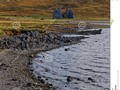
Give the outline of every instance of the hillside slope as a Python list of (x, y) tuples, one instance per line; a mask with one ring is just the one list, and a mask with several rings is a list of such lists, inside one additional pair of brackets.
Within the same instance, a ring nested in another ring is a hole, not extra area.
[(7, 15), (24, 16), (32, 16), (39, 17), (37, 16), (46, 17), (52, 17), (52, 13), (55, 8), (62, 8), (60, 9), (64, 12), (67, 8), (72, 8), (74, 10), (76, 17), (80, 17), (87, 18), (91, 17), (92, 18), (109, 18), (110, 14), (110, 4), (109, 0), (0, 0), (0, 13), (1, 17), (3, 15)]

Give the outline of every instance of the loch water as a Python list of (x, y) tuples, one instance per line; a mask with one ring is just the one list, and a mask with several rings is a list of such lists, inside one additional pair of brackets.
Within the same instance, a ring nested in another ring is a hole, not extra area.
[[(107, 29), (103, 29), (102, 33), (97, 35), (88, 35), (86, 36), (90, 38), (83, 39), (80, 43), (68, 46), (66, 46), (55, 49), (49, 51), (43, 52), (38, 53), (32, 62), (33, 73), (36, 77), (40, 76), (44, 79), (48, 79), (47, 81), (57, 88), (57, 90), (110, 90), (110, 30), (108, 27)], [(67, 37), (78, 36), (80, 35), (66, 35)], [(71, 81), (68, 82), (66, 78), (71, 77)]]

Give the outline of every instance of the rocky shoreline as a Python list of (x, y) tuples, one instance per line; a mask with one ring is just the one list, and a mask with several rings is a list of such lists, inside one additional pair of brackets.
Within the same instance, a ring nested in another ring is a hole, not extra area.
[(1, 90), (14, 90), (14, 88), (18, 88), (21, 90), (54, 90), (55, 88), (50, 84), (39, 78), (40, 79), (37, 79), (33, 76), (29, 67), (30, 63), (30, 62), (36, 53), (43, 51), (48, 50), (59, 47), (72, 44), (77, 43), (81, 41), (81, 39), (82, 39), (86, 38), (82, 36), (80, 37), (72, 38), (62, 37), (61, 35), (53, 33), (43, 34), (42, 34), (37, 31), (26, 31), (19, 35), (17, 35), (4, 37), (0, 39), (0, 76), (1, 74), (0, 79), (0, 86)]
[(71, 38), (63, 37), (59, 34), (53, 33), (42, 34), (37, 31), (23, 31), (23, 33), (19, 35), (15, 35), (2, 38), (0, 41), (0, 49), (23, 49), (21, 50), (27, 49), (25, 50), (39, 48), (44, 47), (51, 44), (58, 45), (63, 45), (67, 43), (74, 43), (79, 41), (84, 38), (86, 37), (83, 36)]
[(45, 80), (41, 79), (41, 77), (35, 78), (33, 74), (32, 75), (32, 71), (29, 66), (31, 65), (31, 61), (36, 53), (52, 49), (57, 48), (63, 46), (79, 43), (81, 40), (87, 38), (83, 36), (75, 37), (64, 37), (57, 33), (50, 33), (44, 34), (40, 33), (37, 31), (23, 31), (20, 35), (16, 35), (4, 37), (3, 36), (0, 40), (0, 77), (0, 86), (1, 90), (15, 90), (13, 89), (18, 88), (21, 90), (55, 90), (55, 89), (52, 84), (47, 83)]

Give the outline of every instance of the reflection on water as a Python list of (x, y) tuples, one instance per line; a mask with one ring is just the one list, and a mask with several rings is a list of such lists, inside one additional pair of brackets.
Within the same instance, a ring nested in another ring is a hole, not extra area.
[(100, 22), (102, 23), (98, 22), (99, 23), (95, 22), (97, 23), (94, 22), (90, 24), (99, 25), (110, 25), (110, 23), (106, 23)]
[[(34, 58), (33, 63), (34, 74), (37, 78), (37, 76), (42, 76), (43, 78), (47, 78), (49, 83), (53, 84), (56, 88), (57, 86), (57, 90), (110, 90), (110, 37), (110, 33), (109, 29), (104, 29), (100, 35), (92, 35), (88, 36), (91, 38), (84, 39), (84, 41), (80, 43), (74, 45), (68, 46), (63, 47), (49, 51), (40, 53)], [(68, 76), (72, 77), (72, 79), (69, 83), (67, 80)]]

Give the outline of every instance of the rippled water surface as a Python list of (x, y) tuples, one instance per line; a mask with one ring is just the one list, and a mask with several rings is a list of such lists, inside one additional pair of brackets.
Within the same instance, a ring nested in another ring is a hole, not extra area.
[[(53, 84), (56, 88), (57, 86), (57, 90), (109, 90), (110, 86), (110, 30), (108, 29), (103, 29), (102, 34), (97, 35), (93, 35), (87, 36), (91, 38), (88, 38), (81, 41), (83, 42), (74, 45), (68, 46), (63, 47), (49, 51), (40, 53), (34, 58), (33, 63), (34, 74), (37, 78), (37, 76), (42, 76), (43, 78), (47, 78), (49, 83)], [(72, 77), (72, 78), (71, 82), (67, 82), (67, 78), (68, 76)]]

